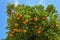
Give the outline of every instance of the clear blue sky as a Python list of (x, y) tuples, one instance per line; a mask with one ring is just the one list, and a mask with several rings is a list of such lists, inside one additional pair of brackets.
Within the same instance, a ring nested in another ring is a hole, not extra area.
[[(16, 3), (14, 1), (16, 0), (0, 0), (0, 39), (1, 40), (1, 38), (6, 38), (7, 34), (6, 35), (7, 29), (5, 29), (7, 25), (7, 19), (8, 17), (6, 13), (6, 7), (9, 2), (12, 3)], [(20, 5), (21, 4), (30, 5), (36, 5), (43, 4), (45, 7), (49, 4), (54, 4), (60, 14), (60, 0), (19, 0)]]

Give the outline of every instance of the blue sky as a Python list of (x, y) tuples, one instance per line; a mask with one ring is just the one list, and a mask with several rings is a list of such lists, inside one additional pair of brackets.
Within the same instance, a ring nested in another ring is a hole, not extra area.
[[(1, 40), (1, 38), (6, 38), (7, 34), (6, 35), (7, 29), (5, 29), (7, 25), (7, 19), (8, 17), (6, 13), (6, 7), (9, 2), (11, 3), (15, 3), (15, 0), (0, 0), (0, 39)], [(19, 0), (18, 3), (27, 5), (34, 6), (32, 5), (37, 5), (41, 4), (45, 6), (45, 7), (50, 4), (54, 4), (57, 9), (59, 14), (60, 14), (60, 0)]]

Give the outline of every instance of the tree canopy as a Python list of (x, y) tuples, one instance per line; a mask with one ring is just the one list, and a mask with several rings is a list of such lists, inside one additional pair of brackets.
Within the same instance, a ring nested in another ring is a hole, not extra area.
[(8, 18), (7, 23), (8, 21), (8, 26), (6, 28), (9, 30), (7, 34), (8, 34), (7, 38), (4, 40), (59, 40), (60, 32), (60, 26), (58, 18), (58, 11), (57, 11), (55, 6), (51, 4), (46, 7), (46, 10), (43, 5), (29, 6), (19, 4), (18, 6), (14, 6), (14, 4), (10, 4), (10, 2), (7, 6), (7, 12)]

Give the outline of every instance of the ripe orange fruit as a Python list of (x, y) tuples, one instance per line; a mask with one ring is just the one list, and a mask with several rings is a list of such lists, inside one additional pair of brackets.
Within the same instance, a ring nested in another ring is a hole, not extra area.
[(28, 23), (28, 19), (27, 18), (24, 22), (23, 20), (23, 24), (24, 24)]
[(13, 24), (17, 27), (19, 24), (17, 23)]
[(36, 28), (38, 28), (37, 24), (35, 27)]
[(34, 17), (34, 20), (35, 22), (39, 20), (38, 19), (37, 17)]
[(22, 14), (20, 14), (20, 17), (22, 17)]
[(18, 32), (21, 32), (21, 29), (18, 29)]
[(21, 32), (21, 29), (16, 29), (18, 28), (12, 30), (15, 32)]
[(23, 24), (26, 24), (25, 20), (24, 22), (23, 20)]
[(28, 31), (25, 29), (24, 32), (25, 33)]
[(20, 20), (20, 17), (15, 18), (18, 20)]
[(16, 30), (17, 29), (13, 29), (14, 33)]
[(16, 29), (16, 32), (18, 32), (18, 29)]
[(28, 19), (26, 19), (25, 21), (27, 24), (28, 20)]
[(39, 28), (42, 28), (42, 26), (39, 26)]
[(39, 34), (43, 31), (40, 30), (38, 30), (37, 33)]
[(47, 20), (48, 20), (48, 17), (44, 18)]
[(44, 18), (43, 18), (44, 20), (46, 19)]
[(16, 32), (13, 31), (10, 33), (14, 34)]
[(11, 37), (13, 37), (13, 34), (11, 33), (8, 35)]
[(16, 16), (21, 18), (22, 16), (22, 14), (16, 14)]

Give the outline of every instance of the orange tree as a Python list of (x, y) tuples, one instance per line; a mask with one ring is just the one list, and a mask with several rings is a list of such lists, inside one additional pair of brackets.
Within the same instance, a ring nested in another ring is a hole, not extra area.
[(59, 31), (60, 33), (60, 27), (59, 29), (60, 25), (59, 27), (58, 14), (56, 8), (55, 9), (54, 5), (50, 4), (50, 6), (49, 4), (45, 10), (43, 5), (30, 6), (22, 5), (18, 4), (20, 5), (16, 6), (13, 4), (8, 4), (7, 7), (7, 12), (8, 18), (7, 23), (8, 21), (8, 26), (6, 27), (9, 31), (7, 33), (8, 35), (6, 39), (4, 40), (59, 40), (59, 33), (60, 35)]

